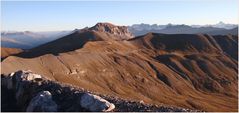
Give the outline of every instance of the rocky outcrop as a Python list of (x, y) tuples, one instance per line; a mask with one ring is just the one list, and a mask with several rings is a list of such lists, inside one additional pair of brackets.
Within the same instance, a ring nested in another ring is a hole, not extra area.
[(28, 112), (35, 112), (33, 111), (42, 112), (56, 112), (57, 110), (57, 104), (52, 100), (52, 96), (50, 92), (48, 91), (43, 91), (39, 93), (38, 92), (37, 96), (34, 97), (29, 104), (26, 110)]
[(92, 30), (102, 32), (109, 33), (117, 36), (121, 38), (122, 39), (129, 39), (134, 37), (134, 35), (130, 32), (126, 26), (117, 26), (110, 23), (97, 23), (96, 25), (88, 29), (88, 30)]
[[(52, 112), (60, 110), (56, 107), (58, 106), (52, 97), (51, 91), (52, 92), (53, 92), (55, 97), (59, 96), (60, 97), (64, 95), (58, 95), (56, 96), (54, 89), (50, 89), (49, 91), (43, 87), (49, 87), (51, 86), (50, 81), (46, 78), (42, 77), (41, 75), (35, 74), (32, 72), (28, 70), (29, 71), (21, 71), (23, 70), (12, 73), (7, 76), (2, 75), (2, 86), (8, 87), (6, 88), (15, 92), (15, 96), (17, 105), (18, 106), (20, 107), (22, 111), (26, 111), (31, 112), (35, 111), (42, 112)], [(101, 111), (109, 111), (114, 109), (108, 109), (108, 105), (112, 106), (114, 104), (112, 104), (98, 96), (86, 93), (85, 95), (91, 95), (94, 97), (98, 97), (91, 100), (95, 102), (97, 102), (93, 105), (88, 105), (85, 110), (89, 110), (90, 111), (94, 110)], [(75, 96), (76, 100), (80, 99), (81, 103), (82, 104), (78, 104), (78, 106), (85, 105), (87, 105), (81, 102), (87, 102), (81, 100), (81, 96), (79, 95), (79, 97)], [(61, 106), (61, 102), (57, 101), (60, 106), (60, 107), (64, 107), (65, 106)], [(59, 87), (55, 89), (59, 89), (61, 90), (64, 88), (57, 86)], [(59, 93), (59, 90), (56, 91)], [(60, 108), (60, 109), (64, 109), (65, 108)], [(83, 99), (85, 99), (84, 96)]]
[[(6, 82), (5, 83), (3, 79), (2, 81), (8, 86), (6, 87), (10, 90), (13, 90), (15, 93), (15, 97), (17, 101), (16, 103), (24, 112), (26, 107), (26, 105), (30, 99), (31, 99), (35, 92), (34, 91), (33, 93), (34, 89), (36, 87), (39, 87), (44, 80), (42, 80), (47, 78), (43, 78), (41, 75), (35, 74), (28, 70), (29, 71), (18, 71), (14, 73), (9, 74), (5, 79)], [(31, 87), (31, 84), (35, 84), (35, 87)]]
[(96, 95), (88, 94), (90, 93), (86, 93), (81, 97), (81, 101), (80, 102), (82, 107), (94, 112), (101, 111), (111, 111), (115, 108), (114, 104), (112, 104), (106, 100)]
[[(30, 71), (23, 71), (21, 70), (14, 73), (7, 75), (1, 75), (1, 82), (2, 92), (2, 96), (4, 96), (2, 100), (2, 104), (3, 108), (2, 111), (26, 111), (31, 112), (35, 111), (42, 112), (54, 112), (58, 111), (65, 112), (93, 111), (99, 111), (103, 112), (114, 111), (174, 111), (192, 111), (192, 110), (181, 108), (166, 106), (148, 105), (141, 102), (130, 101), (121, 99), (116, 97), (108, 96), (110, 95), (95, 94), (92, 92), (87, 91), (81, 88), (76, 87), (52, 81), (40, 75), (34, 73)], [(8, 103), (17, 103), (12, 106), (8, 106), (7, 107)], [(12, 94), (5, 94), (5, 92), (9, 92)], [(9, 99), (16, 98), (12, 100), (7, 100)]]

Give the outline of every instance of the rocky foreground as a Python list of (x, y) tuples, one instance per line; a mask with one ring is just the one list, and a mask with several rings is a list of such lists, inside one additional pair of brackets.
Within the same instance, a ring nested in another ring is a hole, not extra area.
[(181, 108), (162, 105), (158, 106), (159, 105), (152, 105), (146, 104), (142, 101), (138, 101), (140, 102), (126, 100), (115, 97), (93, 93), (81, 88), (75, 87), (71, 85), (68, 85), (52, 81), (40, 75), (34, 73), (30, 71), (18, 71), (7, 75), (1, 75), (1, 86), (2, 90), (1, 97), (2, 98), (1, 111), (22, 111), (33, 112), (33, 111), (44, 112), (70, 111), (72, 112), (77, 111), (100, 111), (104, 112), (111, 111), (126, 111), (124, 112), (131, 111), (149, 111), (168, 112), (177, 111), (181, 112), (196, 111), (192, 110)]

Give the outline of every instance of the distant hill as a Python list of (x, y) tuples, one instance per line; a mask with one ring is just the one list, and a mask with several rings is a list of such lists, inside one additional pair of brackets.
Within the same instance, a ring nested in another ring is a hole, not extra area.
[(69, 33), (70, 33), (70, 31), (66, 31), (50, 32), (35, 32), (26, 31), (22, 32), (1, 32), (1, 46), (3, 47), (18, 48), (25, 49), (29, 49), (45, 43), (56, 39), (61, 37)]
[(1, 50), (1, 59), (3, 59), (9, 56), (17, 54), (23, 52), (23, 50), (22, 49), (14, 48), (10, 48), (2, 47), (0, 48)]
[(205, 32), (205, 33), (213, 35), (228, 35), (226, 34), (238, 35), (238, 27), (231, 29), (226, 29), (213, 31)]
[(192, 27), (197, 27), (195, 28), (202, 27), (212, 27), (221, 28), (228, 29), (232, 29), (239, 26), (237, 25), (239, 24), (233, 24), (225, 23), (221, 21), (215, 24), (211, 24), (201, 25), (189, 25)]
[(19, 41), (15, 39), (9, 38), (2, 36), (1, 37), (1, 47), (17, 48), (27, 49), (32, 47), (33, 45)]

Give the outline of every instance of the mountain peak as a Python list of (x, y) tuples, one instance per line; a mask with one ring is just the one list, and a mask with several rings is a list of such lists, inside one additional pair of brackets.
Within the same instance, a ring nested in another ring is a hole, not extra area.
[(90, 28), (89, 29), (89, 30), (93, 30), (96, 31), (109, 33), (120, 37), (122, 39), (127, 39), (132, 38), (134, 37), (132, 33), (130, 32), (126, 26), (117, 26), (113, 24), (109, 23), (97, 23), (96, 25)]
[(223, 22), (221, 21), (216, 24), (221, 25), (226, 24)]
[(100, 22), (95, 25), (96, 26), (102, 26), (107, 27), (105, 26), (110, 27), (116, 27), (116, 25), (111, 24), (113, 23), (105, 22)]

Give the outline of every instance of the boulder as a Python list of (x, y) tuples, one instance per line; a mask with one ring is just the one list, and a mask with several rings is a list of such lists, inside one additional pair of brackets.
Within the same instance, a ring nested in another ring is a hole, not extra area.
[(16, 73), (17, 78), (16, 76), (17, 83), (19, 81), (42, 81), (42, 79), (43, 79), (41, 75), (35, 74), (28, 70), (26, 71), (21, 70), (17, 72)]
[(43, 79), (41, 75), (35, 74), (28, 70), (27, 71), (21, 70), (19, 71), (18, 71), (9, 75), (8, 78), (8, 88), (12, 88), (15, 92), (16, 104), (17, 105), (24, 110), (27, 106), (29, 101), (30, 101), (32, 96), (31, 96), (34, 92), (34, 90), (32, 86), (31, 88), (33, 82), (39, 84), (43, 81)]
[(16, 90), (20, 89), (18, 88), (21, 87), (21, 83), (26, 82), (34, 82), (40, 84), (41, 84), (42, 80), (43, 82), (43, 77), (41, 75), (35, 74), (33, 72), (29, 70), (25, 71), (23, 70), (22, 70), (15, 72), (15, 73), (12, 78), (13, 78), (14, 83), (15, 82), (14, 86), (16, 89)]
[(80, 103), (81, 107), (82, 107), (90, 111), (95, 112), (99, 112), (112, 111), (115, 107), (115, 105), (100, 97), (99, 96), (87, 93), (84, 93), (81, 97)]
[(48, 91), (41, 91), (43, 92), (39, 92), (30, 102), (28, 106), (26, 111), (29, 112), (35, 112), (33, 111), (42, 112), (56, 112), (57, 110), (57, 104), (52, 100), (52, 96), (50, 92)]

